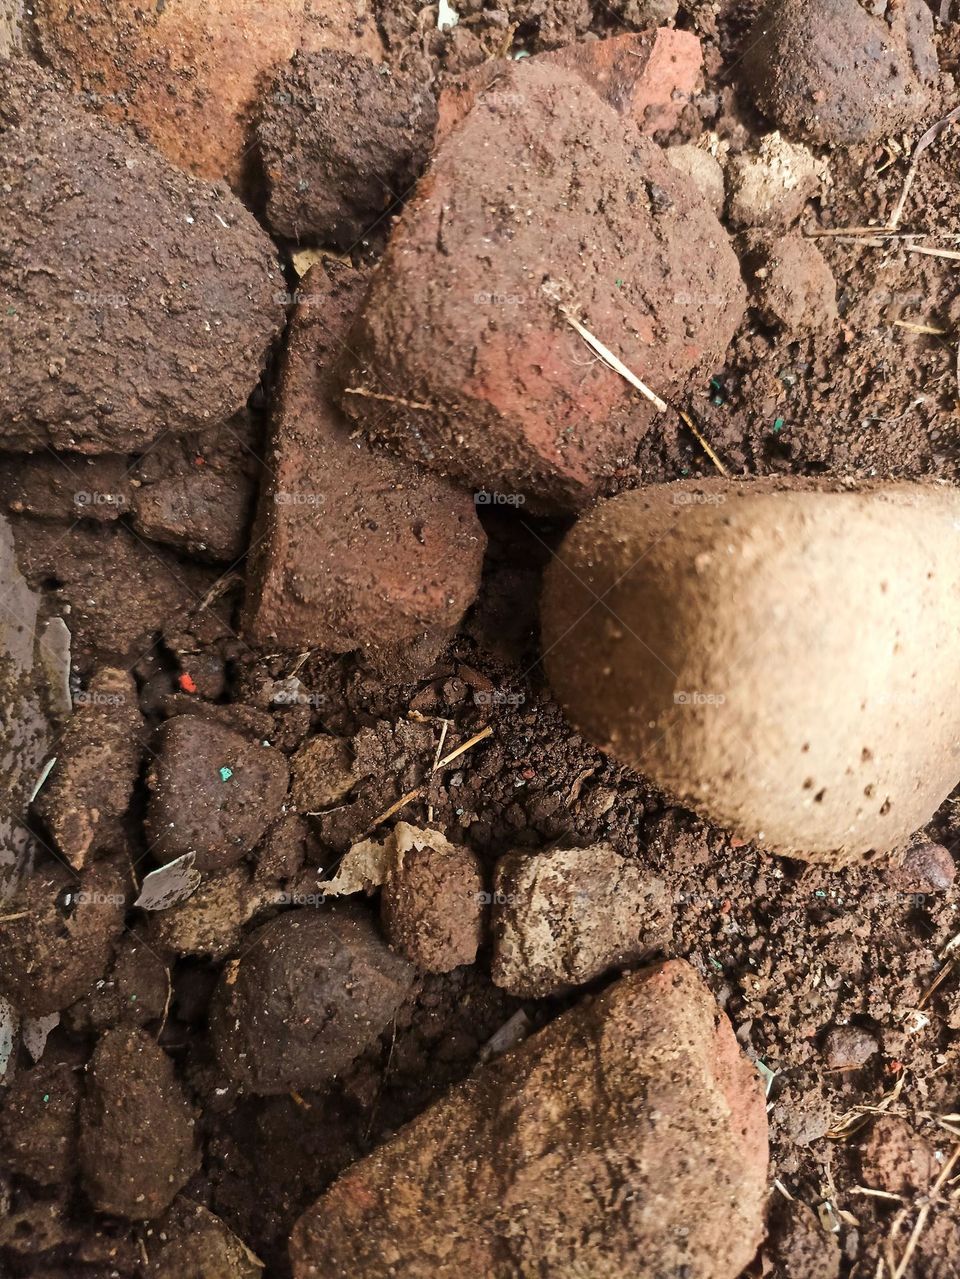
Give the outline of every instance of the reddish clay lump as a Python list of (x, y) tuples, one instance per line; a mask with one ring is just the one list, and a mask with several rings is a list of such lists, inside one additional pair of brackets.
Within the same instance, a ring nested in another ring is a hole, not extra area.
[(160, 727), (155, 759), (147, 776), (151, 794), (146, 823), (155, 858), (165, 863), (190, 853), (195, 854), (195, 866), (200, 870), (222, 870), (239, 860), (255, 846), (280, 810), (287, 792), (288, 767), (282, 754), (221, 725), (193, 716), (177, 716)]
[(0, 214), (8, 230), (0, 294), (0, 440), (5, 448), (36, 449), (49, 445), (94, 453), (145, 446), (174, 420), (180, 430), (210, 427), (241, 409), (256, 384), (270, 343), (283, 323), (275, 249), (245, 208), (228, 191), (185, 176), (146, 146), (80, 108), (78, 100), (59, 91), (49, 74), (27, 64), (0, 63)]
[(281, 915), (252, 934), (241, 958), (227, 965), (211, 1007), (211, 1032), (218, 1058), (232, 1079), (252, 1092), (268, 1094), (320, 1087), (335, 1077), (378, 1038), (413, 986), (413, 970), (404, 960), (393, 954), (377, 934), (367, 913), (360, 907), (345, 905), (320, 913), (310, 908)]
[(317, 240), (350, 248), (393, 205), (408, 194), (427, 160), (436, 121), (436, 104), (428, 87), (365, 58), (330, 50), (296, 57), (279, 75), (266, 99), (257, 134), (270, 192), (267, 211), (270, 226), (277, 234), (296, 240)]
[(42, 51), (50, 64), (67, 76), (90, 104), (114, 120), (131, 124), (178, 167), (210, 179), (225, 178), (238, 189), (249, 182), (251, 128), (261, 90), (275, 70), (300, 49), (342, 48), (380, 58), (382, 46), (370, 0), (326, 0), (319, 6), (308, 0), (178, 0), (178, 4), (114, 4), (107, 0), (39, 0), (34, 6)]
[(369, 436), (475, 488), (525, 494), (541, 508), (581, 507), (620, 464), (625, 464), (656, 414), (623, 379), (600, 361), (584, 360), (588, 349), (560, 312), (563, 307), (666, 399), (685, 385), (698, 363), (720, 359), (744, 311), (739, 267), (726, 233), (700, 193), (666, 161), (659, 146), (634, 132), (576, 73), (538, 61), (508, 66), (440, 145), (428, 171), (396, 228), (351, 336), (342, 374), (342, 403)]
[(331, 365), (338, 356), (367, 282), (361, 273), (331, 266), (328, 272), (316, 267), (300, 285), (300, 304), (290, 334), (268, 464), (269, 479), (263, 490), (253, 541), (257, 547), (246, 614), (246, 633), (252, 642), (289, 648), (320, 647), (336, 652), (397, 645), (428, 631), (441, 633), (457, 624), (477, 592), (485, 540), (470, 496), (415, 464), (369, 450), (351, 437), (350, 427), (330, 400)]
[(701, 1279), (734, 1279), (752, 1259), (762, 1236), (767, 1164), (767, 1122), (760, 1079), (739, 1049), (730, 1026), (689, 965), (676, 961), (623, 978), (594, 1001), (580, 1004), (510, 1054), (458, 1086), (372, 1154), (348, 1170), (300, 1219), (290, 1240), (294, 1279), (390, 1279), (456, 1279), (465, 1274), (519, 1273), (620, 1275), (634, 1272), (640, 1256), (648, 1273), (695, 1274)]

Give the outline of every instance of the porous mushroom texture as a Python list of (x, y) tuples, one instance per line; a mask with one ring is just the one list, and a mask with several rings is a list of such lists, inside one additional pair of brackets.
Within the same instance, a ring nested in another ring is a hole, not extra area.
[(379, 59), (383, 50), (371, 4), (363, 0), (182, 0), (167, 4), (146, 0), (38, 0), (34, 6), (41, 48), (50, 65), (67, 76), (93, 106), (113, 120), (133, 125), (177, 166), (212, 180), (224, 177), (235, 187), (246, 184), (251, 171), (252, 127), (260, 96), (276, 69), (287, 62), (298, 49), (341, 48)]
[(0, 218), (5, 226), (0, 301), (0, 441), (5, 449), (37, 450), (48, 446), (95, 453), (137, 449), (150, 443), (167, 427), (183, 432), (214, 426), (242, 408), (256, 385), (271, 343), (283, 324), (282, 280), (274, 247), (250, 213), (226, 189), (187, 176), (133, 136), (83, 109), (77, 96), (61, 92), (50, 75), (32, 64), (0, 62)]
[(667, 162), (661, 148), (619, 115), (576, 72), (533, 60), (508, 65), (445, 137), (393, 233), (362, 312), (347, 341), (341, 402), (370, 437), (478, 490), (525, 495), (530, 509), (576, 508), (585, 504), (614, 470), (629, 459), (655, 416), (655, 408), (591, 351), (561, 311), (569, 313), (665, 399), (686, 385), (698, 364), (721, 358), (744, 312), (744, 290), (729, 238), (702, 194)]
[(460, 1279), (464, 1276), (544, 1275), (556, 1279), (620, 1279), (632, 1275), (735, 1279), (751, 1261), (762, 1237), (768, 1155), (765, 1104), (758, 1074), (742, 1053), (728, 1022), (690, 965), (676, 961), (623, 978), (594, 1000), (583, 1001), (519, 1047), (457, 1086), (366, 1158), (350, 1167), (298, 1221), (289, 1246), (294, 1279), (396, 1279)]
[(878, 484), (714, 480), (657, 486), (624, 494), (598, 507), (573, 528), (547, 572), (542, 605), (542, 633), (549, 683), (574, 724), (596, 744), (722, 826), (775, 852), (838, 866), (896, 847), (927, 821), (960, 778), (960, 717), (936, 673), (956, 671), (960, 657), (957, 606), (960, 590), (960, 496), (949, 488), (902, 483)]
[(931, 8), (924, 0), (901, 0), (897, 3), (872, 5), (862, 0), (772, 0), (762, 10), (743, 41), (744, 52), (740, 72), (760, 110), (793, 137), (802, 137), (818, 143), (853, 144), (886, 136), (920, 119), (928, 106), (938, 73)]

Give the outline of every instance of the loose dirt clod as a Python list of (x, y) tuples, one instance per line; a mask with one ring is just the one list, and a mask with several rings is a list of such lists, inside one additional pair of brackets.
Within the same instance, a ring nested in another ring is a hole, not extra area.
[(931, 1144), (911, 1127), (907, 1121), (897, 1116), (881, 1115), (872, 1123), (859, 1151), (863, 1183), (870, 1188), (903, 1195), (928, 1190), (939, 1169)]
[(754, 233), (745, 238), (743, 259), (745, 275), (752, 284), (755, 304), (766, 323), (793, 333), (813, 332), (821, 328), (828, 328), (837, 321), (836, 282), (828, 264), (814, 242), (798, 234), (775, 237)]
[(77, 1153), (77, 1111), (81, 1090), (76, 1061), (63, 1059), (47, 1062), (43, 1061), (30, 1070), (21, 1073), (6, 1093), (0, 1116), (0, 1147), (5, 1166), (12, 1171), (41, 1185), (55, 1185), (74, 1176)]
[(320, 7), (303, 0), (186, 0), (176, 4), (117, 6), (102, 0), (39, 0), (35, 8), (42, 50), (51, 65), (66, 75), (91, 105), (115, 121), (132, 124), (177, 166), (210, 179), (226, 178), (238, 189), (250, 184), (250, 135), (260, 93), (272, 74), (299, 49), (343, 48), (379, 59), (383, 51), (372, 8), (366, 0), (326, 0)]
[(776, 132), (762, 137), (756, 150), (744, 152), (727, 160), (726, 175), (729, 191), (726, 214), (734, 226), (745, 228), (758, 227), (773, 231), (786, 231), (800, 216), (808, 199), (815, 195), (829, 179), (828, 167), (802, 144), (792, 143)]
[(92, 679), (87, 690), (77, 697), (74, 713), (57, 745), (56, 765), (34, 803), (34, 809), (45, 825), (59, 850), (75, 869), (80, 870), (96, 852), (118, 837), (117, 822), (130, 804), (141, 764), (143, 721), (139, 711), (135, 681), (127, 671), (106, 667)]
[(380, 940), (367, 912), (359, 907), (344, 904), (321, 912), (307, 909), (286, 913), (259, 928), (249, 938), (236, 970), (220, 981), (211, 1008), (211, 1036), (221, 1064), (234, 1081), (255, 1093), (269, 1094), (322, 1087), (342, 1071), (381, 1034), (413, 986), (413, 970)]
[(174, 1073), (173, 1061), (144, 1031), (115, 1029), (103, 1034), (90, 1060), (80, 1112), (80, 1163), (83, 1188), (97, 1211), (137, 1220), (149, 1220), (162, 1214), (195, 1170), (200, 1159), (195, 1144), (195, 1115)]
[(199, 1203), (181, 1197), (173, 1205), (169, 1213), (154, 1229), (151, 1239), (160, 1239), (160, 1246), (152, 1260), (148, 1279), (258, 1279), (263, 1272), (263, 1264), (247, 1246), (220, 1219)]
[(759, 108), (790, 135), (822, 143), (846, 144), (864, 142), (889, 134), (920, 119), (930, 100), (930, 89), (938, 74), (931, 12), (924, 0), (908, 0), (894, 5), (870, 6), (858, 0), (832, 0), (829, 8), (815, 0), (770, 0), (744, 38), (742, 72)]
[(183, 175), (149, 148), (82, 109), (75, 97), (59, 92), (51, 76), (30, 64), (0, 63), (0, 212), (9, 232), (0, 296), (0, 438), (5, 448), (40, 449), (47, 445), (97, 453), (146, 446), (174, 420), (180, 429), (204, 429), (241, 410), (258, 380), (270, 344), (282, 325), (281, 281), (274, 248), (247, 210), (229, 192)]
[(160, 727), (155, 757), (147, 777), (151, 795), (146, 819), (153, 855), (163, 864), (193, 852), (196, 856), (195, 867), (202, 871), (226, 869), (253, 849), (271, 823), (279, 816), (287, 791), (289, 776), (286, 760), (280, 752), (255, 742), (226, 727), (194, 716), (177, 716)]
[(59, 1011), (83, 996), (107, 968), (114, 944), (122, 930), (130, 883), (117, 857), (92, 864), (80, 876), (59, 862), (51, 862), (36, 870), (0, 908), (0, 992), (8, 997), (21, 1012), (36, 1017)]
[(237, 865), (205, 878), (199, 887), (186, 901), (152, 914), (149, 919), (147, 933), (150, 944), (161, 951), (171, 951), (181, 956), (194, 955), (223, 959), (238, 945), (243, 924), (251, 917), (257, 906), (257, 897), (253, 890), (251, 873), (246, 866)]
[(607, 845), (581, 849), (560, 849), (533, 855), (526, 852), (510, 853), (498, 862), (495, 874), (491, 925), (494, 942), (492, 976), (496, 984), (521, 997), (542, 998), (588, 982), (615, 965), (633, 961), (662, 947), (669, 939), (672, 910), (663, 884), (636, 862), (624, 858)]
[[(738, 267), (725, 232), (699, 192), (669, 165), (657, 144), (637, 134), (576, 74), (538, 59), (514, 64), (477, 96), (474, 106), (441, 142), (425, 177), (396, 227), (349, 342), (343, 373), (343, 406), (372, 438), (473, 486), (554, 509), (582, 506), (632, 450), (656, 414), (618, 374), (591, 358), (560, 312), (567, 309), (665, 400), (683, 384), (700, 361), (718, 359), (742, 316), (743, 296)], [(356, 394), (358, 390), (396, 398), (390, 403)]]
[(349, 744), (345, 740), (326, 734), (318, 734), (303, 745), (291, 759), (291, 802), (300, 813), (316, 812), (334, 805), (345, 799), (358, 780)]
[(594, 510), (572, 531), (545, 577), (543, 636), (547, 669), (554, 691), (579, 728), (616, 758), (638, 769), (741, 837), (787, 855), (839, 865), (897, 847), (928, 820), (960, 776), (960, 723), (924, 674), (934, 652), (949, 664), (958, 658), (950, 602), (960, 585), (954, 550), (960, 522), (960, 501), (951, 489), (902, 484), (870, 485), (760, 482), (706, 481), (660, 486), (625, 494)]
[(392, 72), (369, 59), (331, 50), (296, 57), (277, 77), (266, 97), (257, 133), (269, 188), (267, 216), (274, 233), (296, 240), (352, 247), (374, 223), (408, 194), (427, 161), (436, 122), (436, 104), (429, 87), (401, 73)]
[[(752, 1258), (762, 1235), (767, 1155), (766, 1117), (759, 1079), (737, 1045), (730, 1027), (687, 964), (671, 963), (621, 979), (594, 1001), (583, 1003), (449, 1093), (371, 1155), (348, 1170), (300, 1219), (290, 1240), (294, 1279), (362, 1274), (371, 1279), (403, 1273), (409, 1279), (447, 1279), (467, 1273), (498, 1274), (506, 1265), (522, 1273), (533, 1266), (553, 1275), (621, 1276), (635, 1268), (638, 1255), (651, 1273), (692, 1273), (707, 1279), (733, 1279)], [(619, 1194), (616, 1213), (606, 1206)]]
[(356, 649), (389, 650), (425, 634), (442, 634), (456, 625), (476, 595), (486, 539), (469, 495), (411, 463), (371, 451), (352, 437), (349, 426), (330, 400), (332, 366), (342, 355), (349, 328), (367, 285), (367, 275), (333, 265), (314, 268), (300, 284), (299, 305), (289, 339), (268, 463), (269, 481), (263, 490), (254, 536), (257, 549), (251, 569), (245, 629), (252, 642), (299, 650), (320, 647), (339, 653)]
[(79, 1035), (98, 1034), (112, 1026), (139, 1027), (162, 1018), (170, 987), (170, 972), (163, 958), (143, 937), (128, 931), (118, 943), (112, 963), (101, 980), (97, 981), (84, 997), (65, 1010), (62, 1019), (68, 1029)]
[(388, 841), (385, 876), (381, 896), (381, 922), (390, 945), (414, 965), (427, 972), (442, 973), (474, 962), (482, 937), (483, 911), (483, 881), (479, 859), (467, 848), (453, 845), (438, 831), (422, 829), (401, 821), (395, 826)]

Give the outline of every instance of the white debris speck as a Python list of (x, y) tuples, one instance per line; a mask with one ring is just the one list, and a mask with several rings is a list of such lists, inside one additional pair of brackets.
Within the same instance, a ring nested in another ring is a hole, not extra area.
[(459, 23), (460, 17), (458, 13), (447, 0), (439, 0), (438, 11), (437, 26), (439, 30), (451, 29)]

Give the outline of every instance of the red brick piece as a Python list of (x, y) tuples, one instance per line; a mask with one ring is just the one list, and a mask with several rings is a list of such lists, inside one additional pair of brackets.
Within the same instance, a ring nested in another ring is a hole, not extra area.
[(744, 291), (730, 239), (699, 191), (668, 164), (661, 148), (632, 128), (578, 74), (538, 58), (506, 65), (439, 146), (428, 171), (395, 229), (361, 315), (351, 332), (342, 374), (341, 403), (371, 438), (437, 471), (543, 510), (576, 509), (588, 503), (617, 469), (629, 464), (657, 412), (625, 379), (594, 355), (566, 318), (574, 317), (667, 401), (720, 360), (744, 312)]
[(455, 1088), (377, 1150), (345, 1172), (299, 1220), (290, 1239), (294, 1279), (461, 1279), (465, 1275), (538, 1274), (556, 1276), (696, 1275), (698, 1279), (734, 1279), (752, 1259), (763, 1236), (768, 1151), (765, 1103), (759, 1076), (739, 1048), (731, 1027), (689, 964), (674, 961), (624, 977), (593, 1001), (585, 1001), (517, 1048)]
[[(364, 274), (333, 265), (315, 267), (301, 283), (273, 431), (268, 483), (262, 496), (253, 541), (257, 547), (246, 616), (246, 633), (254, 642), (287, 648), (316, 647), (338, 652), (390, 646), (455, 626), (477, 593), (485, 539), (470, 495), (412, 463), (370, 449), (352, 436), (350, 427), (329, 398), (330, 366), (344, 351), (344, 337), (368, 282)], [(374, 417), (388, 406), (372, 403)]]

